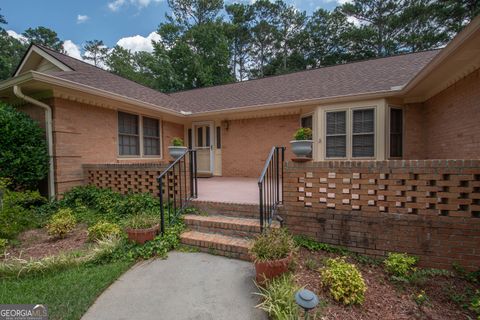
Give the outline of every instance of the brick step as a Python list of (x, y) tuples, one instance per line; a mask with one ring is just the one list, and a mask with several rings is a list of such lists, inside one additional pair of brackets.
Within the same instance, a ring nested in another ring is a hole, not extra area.
[(207, 233), (213, 233), (244, 238), (252, 238), (260, 233), (260, 224), (258, 219), (239, 218), (235, 217), (213, 215), (213, 216), (189, 215), (184, 215), (184, 221), (189, 228), (196, 231)]
[(186, 231), (181, 236), (181, 244), (198, 248), (200, 251), (224, 256), (232, 258), (250, 261), (250, 257), (248, 250), (250, 246), (251, 240), (217, 234), (206, 233), (195, 231)]
[(234, 217), (245, 218), (253, 218), (258, 219), (259, 215), (259, 206), (255, 204), (249, 204), (227, 203), (223, 202), (201, 201), (194, 200), (189, 204), (201, 212), (205, 212), (211, 215), (218, 215)]

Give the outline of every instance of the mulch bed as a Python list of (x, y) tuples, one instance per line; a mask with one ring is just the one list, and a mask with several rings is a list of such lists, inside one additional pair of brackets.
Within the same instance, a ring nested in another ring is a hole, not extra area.
[[(370, 320), (377, 319), (387, 320), (392, 319), (476, 319), (475, 315), (469, 310), (462, 307), (461, 296), (465, 296), (466, 292), (473, 292), (480, 287), (458, 277), (438, 276), (432, 277), (420, 284), (399, 284), (391, 281), (389, 275), (385, 273), (381, 265), (367, 265), (361, 264), (352, 258), (346, 258), (350, 263), (354, 263), (360, 270), (367, 286), (364, 304), (354, 306), (346, 306), (333, 300), (330, 295), (327, 288), (322, 288), (318, 268), (322, 267), (323, 261), (327, 258), (339, 257), (336, 255), (320, 251), (312, 252), (302, 248), (298, 255), (295, 277), (299, 285), (317, 293), (324, 306), (320, 311), (322, 319), (366, 319)], [(424, 289), (429, 301), (419, 307), (413, 297), (417, 296)]]
[(1, 259), (21, 258), (26, 260), (33, 259), (40, 259), (47, 256), (57, 255), (60, 253), (84, 249), (86, 245), (87, 239), (87, 229), (85, 225), (79, 225), (63, 239), (53, 239), (44, 228), (40, 229), (34, 229), (23, 232), (18, 237), (19, 244), (8, 248), (6, 256), (4, 255)]

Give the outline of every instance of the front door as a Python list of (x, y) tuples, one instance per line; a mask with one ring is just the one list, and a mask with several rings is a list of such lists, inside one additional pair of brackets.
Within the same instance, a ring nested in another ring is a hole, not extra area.
[(213, 132), (213, 123), (209, 122), (201, 122), (197, 123), (193, 123), (193, 146), (197, 151), (197, 170), (199, 174), (206, 175), (212, 175), (213, 173)]

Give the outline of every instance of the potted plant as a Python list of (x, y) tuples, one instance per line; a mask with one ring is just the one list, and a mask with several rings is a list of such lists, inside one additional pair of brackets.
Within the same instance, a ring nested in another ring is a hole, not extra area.
[(293, 153), (298, 157), (302, 157), (307, 158), (311, 157), (313, 140), (312, 142), (312, 130), (309, 128), (299, 128), (294, 135), (294, 140), (290, 141), (292, 148)]
[(153, 240), (158, 233), (159, 229), (159, 221), (158, 217), (143, 213), (132, 216), (125, 224), (127, 234), (129, 239), (143, 245), (147, 241)]
[(286, 229), (282, 228), (272, 228), (256, 237), (250, 250), (251, 255), (255, 265), (256, 275), (256, 281), (261, 284), (268, 280), (275, 278), (288, 271), (289, 265), (296, 247), (293, 239)]
[(187, 151), (187, 147), (184, 146), (184, 143), (182, 139), (178, 137), (174, 137), (171, 142), (171, 146), (168, 147), (170, 156), (175, 160), (179, 158), (181, 156)]

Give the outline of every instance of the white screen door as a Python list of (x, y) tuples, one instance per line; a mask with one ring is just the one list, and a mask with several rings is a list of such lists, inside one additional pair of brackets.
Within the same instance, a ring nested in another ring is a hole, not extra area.
[(197, 169), (199, 173), (208, 174), (213, 174), (213, 144), (213, 123), (193, 123), (193, 145), (197, 152)]

